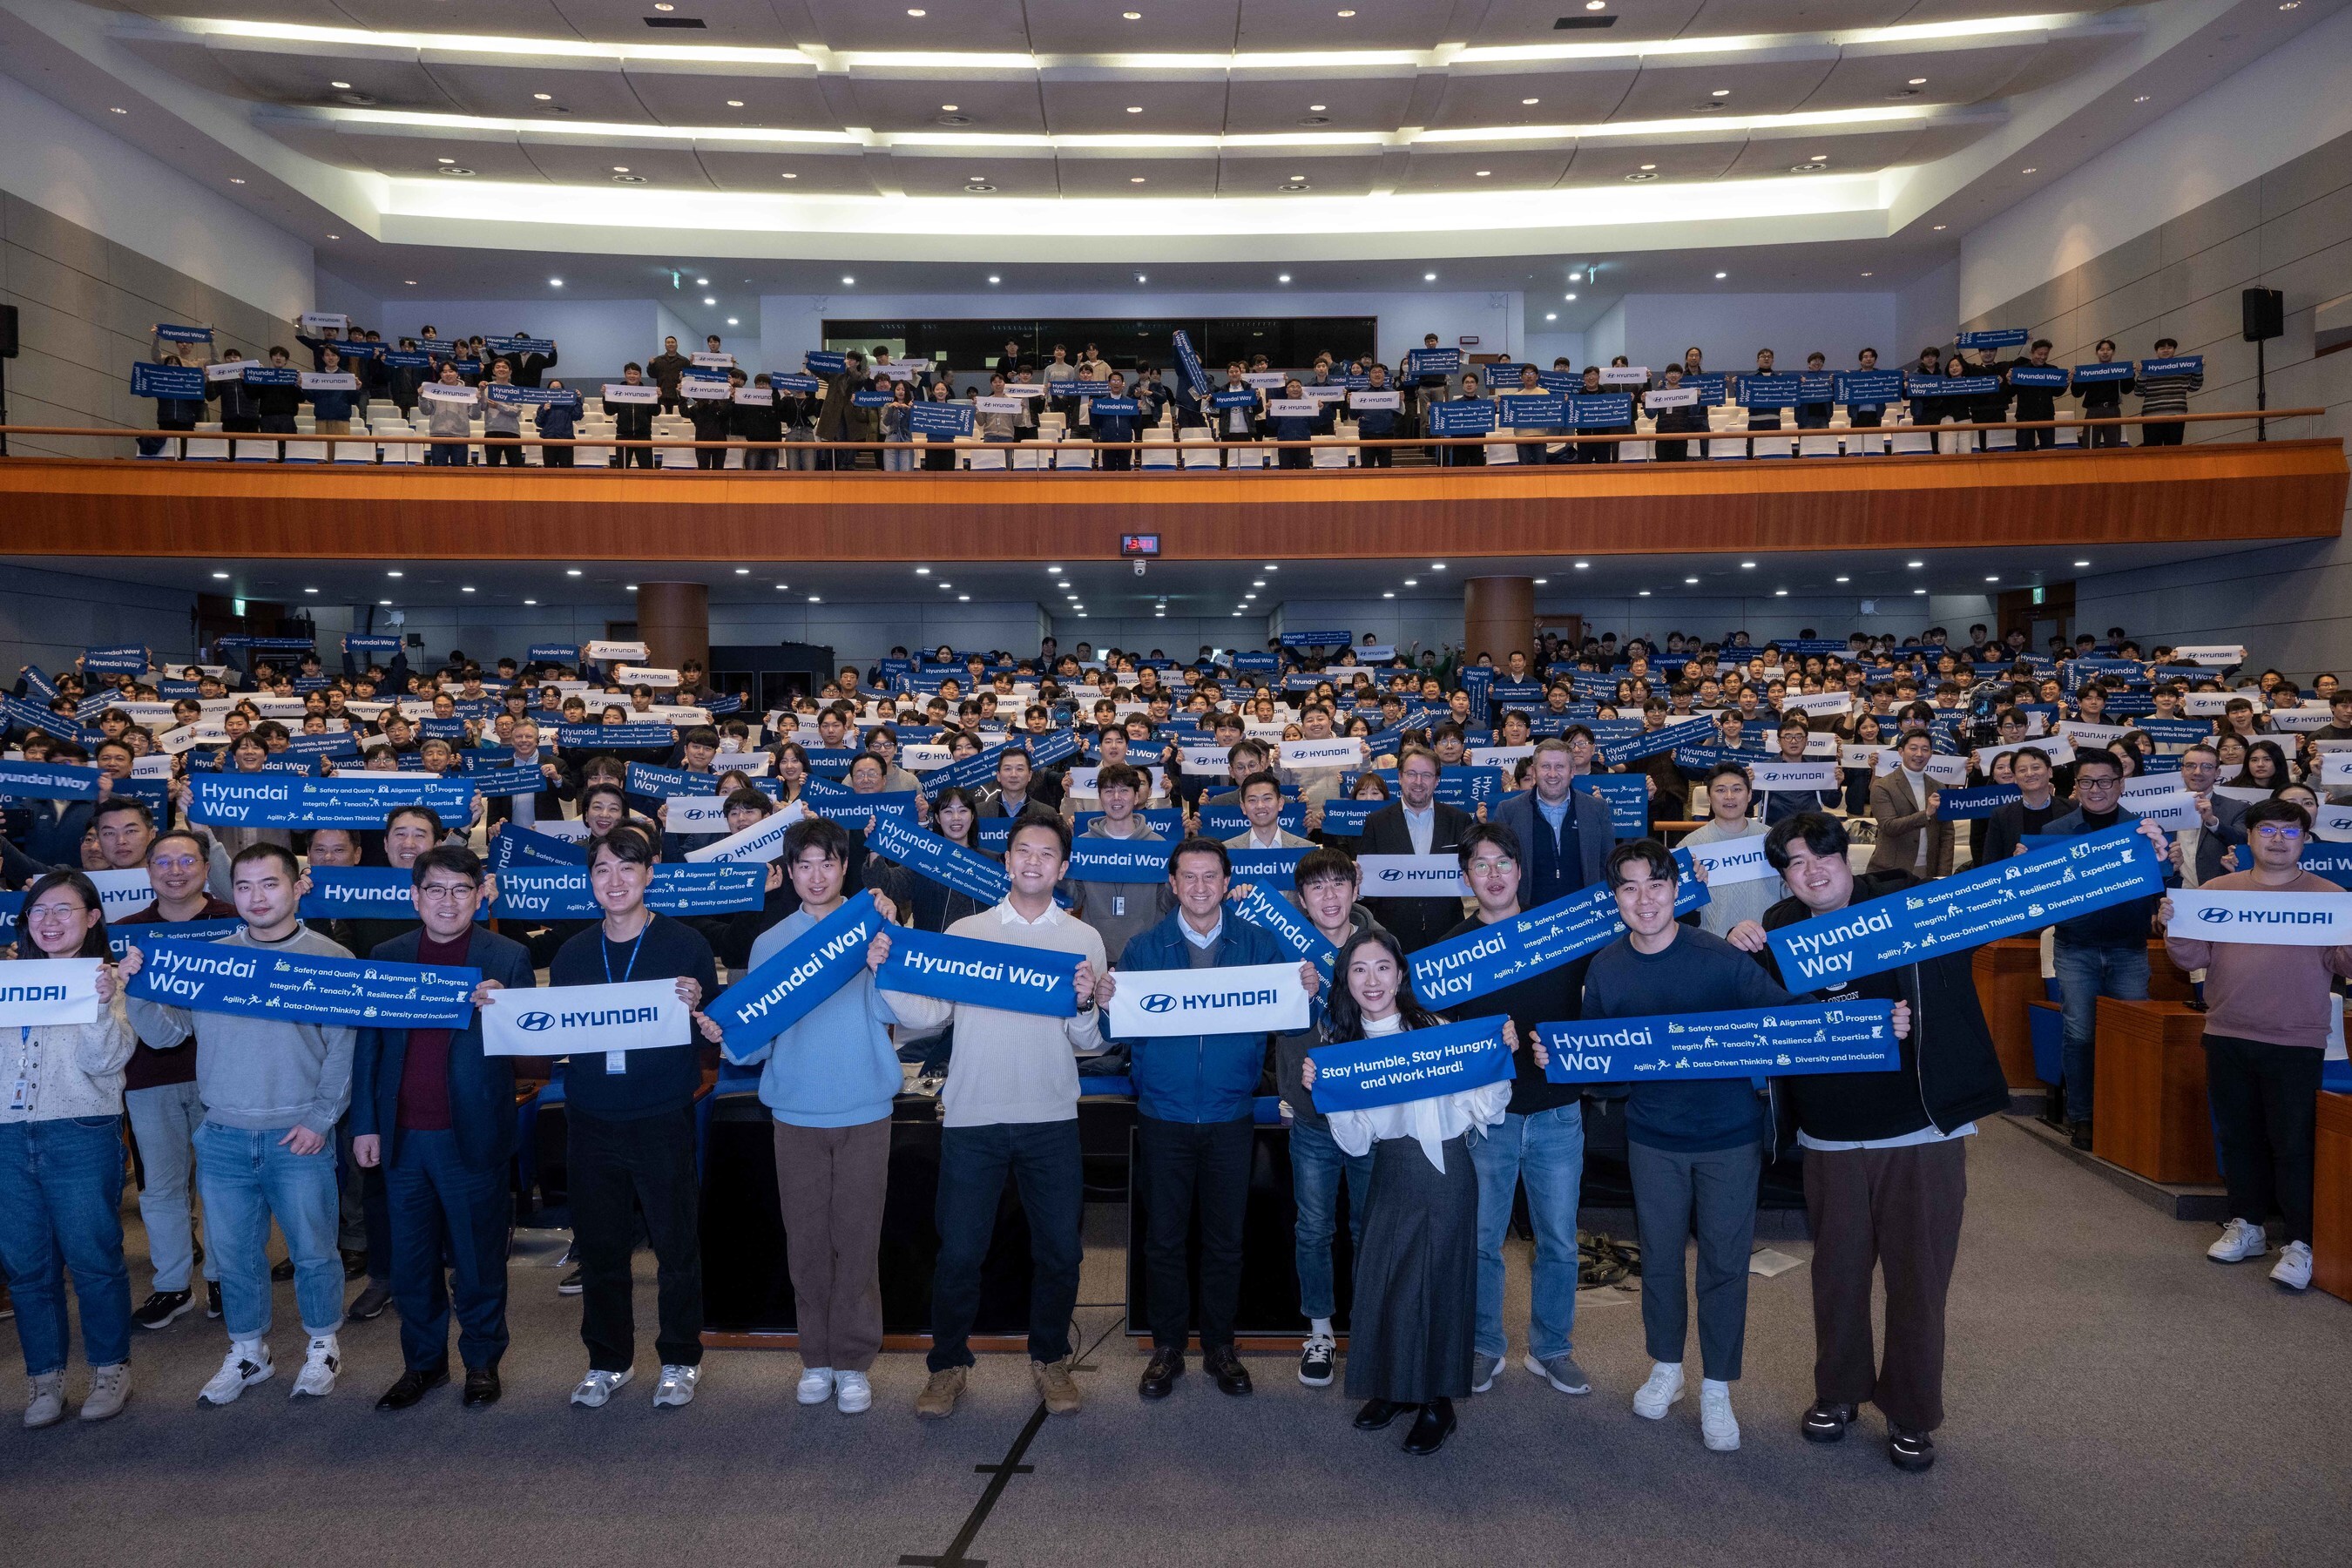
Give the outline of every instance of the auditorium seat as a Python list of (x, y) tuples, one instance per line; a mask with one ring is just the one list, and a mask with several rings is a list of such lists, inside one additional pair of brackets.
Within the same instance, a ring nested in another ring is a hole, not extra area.
[(1889, 427), (1889, 451), (1895, 455), (1930, 455), (1935, 449), (1936, 437), (1927, 429), (1906, 424)]
[(1310, 455), (1312, 467), (1318, 468), (1343, 468), (1354, 465), (1355, 448), (1343, 443), (1347, 438), (1336, 434), (1328, 437), (1316, 437)]
[(1189, 426), (1179, 431), (1180, 448), (1182, 467), (1187, 470), (1215, 470), (1222, 467), (1223, 452), (1210, 431), (1203, 426)]

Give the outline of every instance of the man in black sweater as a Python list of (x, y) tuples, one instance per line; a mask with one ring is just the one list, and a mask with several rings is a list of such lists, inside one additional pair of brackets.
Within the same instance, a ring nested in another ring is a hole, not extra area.
[[(1978, 1119), (2007, 1109), (2008, 1088), (1975, 990), (1969, 951), (1956, 951), (1811, 994), (1819, 1002), (1885, 1001), (1911, 1005), (1911, 1030), (1900, 1040), (1898, 1070), (1792, 1076), (1780, 1085), (1794, 1110), (1814, 1252), (1811, 1275), (1816, 1334), (1815, 1401), (1803, 1416), (1801, 1432), (1810, 1442), (1838, 1442), (1863, 1403), (1876, 1403), (1889, 1422), (1889, 1457), (1900, 1469), (1923, 1470), (1934, 1463), (1933, 1430), (1941, 1425), (1946, 1300), (1958, 1246), (1966, 1188), (1966, 1144)], [(1810, 812), (1784, 820), (1766, 837), (1765, 856), (1792, 891), (1755, 921), (1735, 926), (1727, 938), (1780, 977), (1765, 932), (1917, 886), (1917, 879), (1901, 869), (1854, 876), (1848, 866), (1846, 832), (1833, 817)], [(1885, 1274), (1887, 1338), (1882, 1360), (1873, 1355), (1873, 1266)]]
[[(1516, 1192), (1524, 1181), (1534, 1238), (1527, 1370), (1565, 1394), (1589, 1394), (1591, 1382), (1572, 1357), (1572, 1340), (1580, 1264), (1576, 1228), (1584, 1148), (1580, 1087), (1552, 1083), (1528, 1053), (1520, 1053), (1504, 1121), (1470, 1143), (1478, 1182), (1476, 1325), (1472, 1393), (1488, 1392), (1507, 1358), (1507, 1342), (1503, 1318), (1506, 1275), (1503, 1243), (1511, 1221)], [(1445, 940), (1470, 935), (1522, 913), (1523, 851), (1519, 837), (1507, 826), (1491, 823), (1474, 826), (1456, 851), (1475, 901), (1475, 913), (1445, 934)], [(1481, 994), (1463, 1011), (1509, 1016), (1523, 1039), (1533, 1039), (1541, 1024), (1579, 1019), (1585, 963), (1574, 961)]]
[(1981, 862), (2011, 858), (2021, 851), (2024, 836), (2043, 834), (2052, 821), (2074, 809), (2053, 788), (2054, 769), (2045, 750), (2029, 744), (2011, 754), (2012, 775), (2021, 795), (2020, 800), (1995, 808), (1988, 821)]
[[(2015, 418), (2019, 421), (2048, 421), (2055, 418), (2055, 401), (2060, 389), (2040, 386), (2011, 385), (2015, 399)], [(2006, 369), (2011, 373), (2020, 368), (2040, 370), (2048, 368), (2048, 358), (2053, 346), (2049, 339), (2036, 339), (2031, 343), (2027, 356), (2012, 362)], [(2038, 430), (2025, 429), (2016, 432), (2016, 446), (2020, 451), (2055, 447), (2056, 431), (2051, 427)]]
[[(700, 1085), (699, 1049), (689, 1041), (670, 1048), (583, 1053), (566, 1072), (568, 1153), (575, 1243), (583, 1272), (583, 1334), (592, 1366), (572, 1395), (573, 1405), (598, 1408), (631, 1379), (635, 1347), (630, 1261), (639, 1210), (657, 1260), (659, 1406), (684, 1405), (695, 1396), (701, 1356), (702, 1301), (693, 1102)], [(689, 1009), (719, 991), (714, 957), (706, 939), (684, 922), (650, 911), (644, 901), (658, 856), (654, 833), (637, 824), (622, 824), (599, 840), (588, 873), (603, 920), (565, 942), (549, 968), (551, 986), (592, 986), (658, 979), (673, 980)]]

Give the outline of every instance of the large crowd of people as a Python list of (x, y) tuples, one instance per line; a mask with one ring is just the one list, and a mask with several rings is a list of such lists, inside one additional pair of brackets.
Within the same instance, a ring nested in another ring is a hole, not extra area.
[[(1933, 1464), (1969, 1134), (2011, 1101), (1964, 950), (1823, 989), (1780, 972), (1769, 933), (2074, 837), (2137, 823), (2171, 889), (2333, 889), (2300, 864), (2317, 838), (2346, 838), (2352, 687), (2245, 667), (2242, 649), (2172, 648), (2109, 631), (2038, 648), (1975, 626), (1964, 637), (1533, 636), (1507, 655), (1369, 646), (1221, 650), (893, 650), (765, 713), (706, 677), (553, 652), (414, 667), (396, 639), (352, 638), (334, 666), (298, 638), (189, 663), (118, 648), (17, 679), (5, 854), (16, 956), (100, 960), (98, 1021), (22, 1027), (0, 1121), (0, 1239), (38, 1427), (66, 1415), (69, 1275), (89, 1373), (83, 1420), (122, 1409), (133, 1341), (203, 1306), (231, 1342), (202, 1399), (222, 1405), (272, 1377), (271, 1281), (290, 1279), (306, 1348), (294, 1394), (334, 1389), (344, 1323), (397, 1308), (405, 1371), (381, 1404), (406, 1409), (449, 1382), (452, 1314), (468, 1406), (501, 1397), (519, 1066), (563, 1077), (570, 1206), (587, 1366), (572, 1402), (599, 1407), (634, 1377), (630, 1254), (643, 1233), (657, 1258), (656, 1405), (688, 1405), (701, 1380), (703, 1323), (693, 1107), (726, 1058), (770, 1108), (807, 1404), (866, 1410), (883, 1336), (878, 1263), (894, 1100), (936, 1093), (942, 1124), (924, 1418), (950, 1416), (966, 1386), (982, 1272), (1008, 1179), (1028, 1216), (1028, 1369), (1049, 1412), (1080, 1408), (1070, 1364), (1084, 1197), (1076, 1104), (1089, 1084), (1132, 1092), (1144, 1174), (1145, 1400), (1172, 1393), (1197, 1333), (1203, 1372), (1228, 1396), (1253, 1389), (1234, 1340), (1255, 1112), (1277, 1099), (1294, 1176), (1302, 1383), (1332, 1384), (1340, 1360), (1333, 1245), (1343, 1208), (1356, 1245), (1344, 1388), (1366, 1430), (1410, 1419), (1405, 1448), (1432, 1453), (1510, 1364), (1504, 1241), (1523, 1185), (1535, 1240), (1522, 1368), (1565, 1396), (1592, 1393), (1574, 1343), (1585, 1106), (1621, 1100), (1642, 1250), (1641, 1313), (1652, 1371), (1629, 1401), (1655, 1421), (1685, 1395), (1694, 1235), (1701, 1438), (1732, 1450), (1759, 1171), (1799, 1149), (1812, 1232), (1817, 1400), (1798, 1418), (1808, 1439), (1833, 1442), (1874, 1403), (1898, 1468)], [(2275, 1281), (2300, 1290), (2311, 1278), (2314, 1098), (2352, 948), (2268, 946), (2168, 934), (2162, 895), (2065, 919), (2047, 938), (2065, 1016), (2064, 1074), (2051, 1115), (2088, 1145), (2097, 998), (2147, 996), (2151, 935), (2204, 979), (2209, 1080), (2232, 1211), (2216, 1260), (2265, 1257), (2273, 1206), (2285, 1217)], [(1892, 1071), (1581, 1085), (1549, 1074), (1545, 1025), (1769, 1007), (1790, 1001), (1889, 1003), (1901, 1058)], [(406, 1029), (203, 1010), (138, 993), (164, 927), (190, 921), (225, 947), (478, 971), (471, 1022)], [(486, 1050), (482, 1013), (505, 988), (669, 984), (698, 1043), (523, 1060)], [(1486, 1084), (1370, 1108), (1318, 1096), (1331, 1049), (1447, 1025), (1500, 1014), (1512, 1067)], [(473, 786), (467, 812), (402, 805), (364, 828), (207, 821), (206, 775), (406, 773)], [(1123, 1038), (1108, 1016), (1142, 973), (1297, 964), (1306, 1027)], [(1621, 923), (1599, 950), (1433, 1003), (1415, 957), (1601, 888)], [(1070, 1012), (899, 988), (891, 956), (922, 932), (1026, 950), (1076, 993)], [(870, 909), (854, 970), (790, 1025), (740, 1039), (726, 994)], [(765, 874), (753, 908), (648, 907), (661, 868), (728, 859), (741, 839)], [(584, 871), (594, 911), (566, 920), (503, 912), (499, 869), (552, 863)], [(412, 907), (346, 916), (303, 913), (323, 870), (357, 866), (404, 873)], [(139, 1151), (150, 1291), (135, 1310), (120, 1215), (125, 1119)], [(1367, 863), (1449, 861), (1461, 881), (1418, 895), (1365, 896)], [(1077, 857), (1147, 845), (1141, 879), (1077, 875)], [(1709, 874), (1722, 844), (1753, 839), (1769, 875)], [(1885, 1279), (1886, 1332), (1874, 1342), (1873, 1274)]]
[[(2124, 397), (2137, 395), (2141, 445), (2179, 445), (2191, 394), (2202, 388), (2202, 361), (2159, 337), (2145, 360), (2118, 360), (2116, 342), (2102, 339), (2092, 364), (2052, 366), (2050, 340), (2034, 338), (2005, 360), (1997, 347), (1925, 347), (1905, 368), (1882, 370), (1875, 347), (1833, 372), (1821, 351), (1805, 355), (1801, 372), (1760, 348), (1749, 366), (1711, 372), (1698, 345), (1664, 369), (1553, 360), (1549, 367), (1441, 347), (1434, 332), (1394, 364), (1323, 351), (1295, 369), (1256, 354), (1213, 370), (1189, 353), (1175, 366), (1055, 342), (1041, 357), (1013, 342), (984, 366), (894, 356), (888, 346), (810, 353), (792, 370), (756, 370), (714, 334), (686, 353), (676, 339), (604, 378), (558, 378), (559, 345), (528, 335), (442, 339), (432, 326), (396, 341), (345, 322), (294, 331), (293, 343), (245, 348), (213, 338), (210, 327), (157, 327), (151, 366), (202, 373), (201, 395), (158, 393), (157, 429), (177, 435), (393, 437), (384, 460), (576, 467), (581, 450), (610, 467), (931, 469), (1004, 466), (1004, 456), (960, 448), (1067, 439), (1089, 444), (1051, 455), (1052, 467), (1314, 467), (1318, 438), (1330, 463), (1391, 467), (1400, 453), (1444, 465), (1550, 464), (1895, 450), (1891, 435), (1940, 426), (2052, 421), (2047, 426), (1943, 434), (1944, 449), (2005, 451), (2126, 444)], [(235, 456), (313, 451), (247, 440)], [(338, 441), (340, 458), (373, 460), (379, 447)], [(699, 443), (667, 458), (656, 440)], [(150, 457), (168, 449), (161, 436), (141, 443)], [(1364, 445), (1437, 438), (1450, 446)]]

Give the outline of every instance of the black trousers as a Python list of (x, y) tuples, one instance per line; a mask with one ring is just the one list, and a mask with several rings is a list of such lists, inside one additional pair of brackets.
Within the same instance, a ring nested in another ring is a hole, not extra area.
[(2323, 1050), (2210, 1034), (2204, 1034), (2209, 1100), (2215, 1124), (2231, 1215), (2263, 1226), (2274, 1204), (2284, 1217), (2288, 1241), (2312, 1242), (2315, 1142), (2315, 1099), (2322, 1074)]
[(1391, 468), (1394, 448), (1386, 447), (1368, 447), (1360, 448), (1360, 466), (1365, 468)]
[[(1880, 1150), (1805, 1151), (1802, 1180), (1815, 1248), (1811, 1276), (1816, 1331), (1816, 1394), (1825, 1403), (1876, 1404), (1893, 1425), (1906, 1431), (1931, 1432), (1942, 1424), (1947, 1296), (1958, 1249), (1966, 1194), (1966, 1138), (1937, 1143)], [(1873, 1273), (1883, 1276), (1885, 1300), (1884, 1352), (1874, 1341)]]
[(543, 461), (545, 467), (568, 468), (575, 467), (576, 448), (553, 447), (543, 448)]
[(657, 1353), (663, 1365), (697, 1365), (701, 1359), (702, 1293), (693, 1112), (691, 1107), (616, 1121), (568, 1110), (568, 1157), (575, 1244), (583, 1272), (583, 1334), (593, 1370), (620, 1372), (632, 1366), (635, 1349), (631, 1259), (640, 1212), (657, 1262)]
[(726, 452), (724, 448), (698, 447), (694, 451), (697, 469), (709, 470), (723, 469), (725, 464)]
[(650, 469), (656, 467), (655, 453), (651, 446), (632, 444), (621, 447), (613, 466), (624, 468), (637, 467)]
[(1105, 471), (1131, 471), (1134, 455), (1131, 450), (1110, 447), (1100, 448), (1097, 455), (1100, 468)]
[(935, 1220), (940, 1245), (934, 1268), (929, 1371), (974, 1364), (967, 1342), (980, 1306), (982, 1266), (990, 1250), (1003, 1187), (1008, 1174), (1017, 1186), (1029, 1227), (1032, 1267), (1028, 1348), (1032, 1361), (1052, 1363), (1071, 1355), (1070, 1326), (1076, 1301), (1082, 1257), (1083, 1173), (1077, 1121), (1074, 1119), (1045, 1122), (942, 1128)]
[(2148, 423), (2142, 426), (2142, 445), (2149, 447), (2161, 446), (2178, 446), (2182, 444), (2185, 426), (2182, 422)]
[(1883, 420), (1883, 411), (1879, 409), (1849, 410), (1850, 426), (1854, 427), (1881, 427)]
[(486, 432), (483, 448), (484, 466), (499, 466), (503, 464), (519, 468), (526, 466), (520, 436), (511, 433)]
[(1201, 1232), (1199, 1332), (1203, 1351), (1232, 1343), (1243, 1265), (1244, 1222), (1255, 1137), (1251, 1120), (1190, 1124), (1139, 1116), (1138, 1152), (1145, 1207), (1145, 1254), (1148, 1313), (1155, 1348), (1184, 1348), (1193, 1313), (1188, 1258), (1193, 1216), (1197, 1206)]

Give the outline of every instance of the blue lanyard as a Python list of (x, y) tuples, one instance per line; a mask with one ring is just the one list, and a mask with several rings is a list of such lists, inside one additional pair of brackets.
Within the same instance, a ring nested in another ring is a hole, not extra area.
[[(620, 983), (626, 983), (632, 974), (645, 938), (650, 928), (650, 916), (646, 926), (641, 929), (639, 936), (631, 944), (630, 954)], [(607, 984), (614, 984), (610, 963), (610, 942), (603, 941), (600, 934), (600, 955), (603, 959)]]

